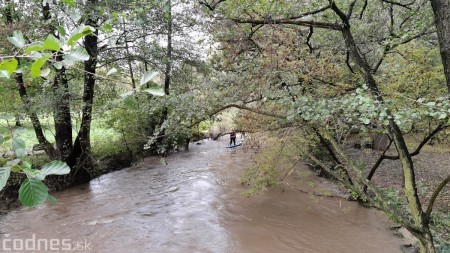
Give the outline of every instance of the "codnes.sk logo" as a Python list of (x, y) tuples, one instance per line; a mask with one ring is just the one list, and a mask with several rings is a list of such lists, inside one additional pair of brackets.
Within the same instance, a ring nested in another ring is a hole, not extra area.
[(0, 252), (9, 252), (7, 251), (15, 252), (17, 251), (22, 252), (36, 252), (43, 251), (41, 252), (56, 251), (91, 251), (91, 243), (86, 239), (78, 241), (74, 241), (70, 239), (48, 238), (37, 238), (36, 234), (32, 234), (30, 238), (10, 238), (10, 234), (4, 234), (1, 239)]

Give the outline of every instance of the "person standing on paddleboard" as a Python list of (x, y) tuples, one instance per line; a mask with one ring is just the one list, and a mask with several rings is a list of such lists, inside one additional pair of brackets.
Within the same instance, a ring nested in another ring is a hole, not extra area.
[(236, 145), (236, 132), (233, 130), (230, 134), (230, 147), (232, 144), (233, 142), (233, 145)]

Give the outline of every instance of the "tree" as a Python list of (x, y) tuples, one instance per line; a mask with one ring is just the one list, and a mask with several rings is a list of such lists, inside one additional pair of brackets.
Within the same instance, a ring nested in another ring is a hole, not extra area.
[[(379, 84), (377, 75), (387, 55), (392, 54), (400, 46), (422, 38), (428, 39), (433, 32), (430, 28), (431, 15), (427, 1), (412, 2), (404, 4), (390, 1), (317, 1), (301, 4), (287, 3), (278, 5), (269, 1), (228, 1), (199, 1), (207, 8), (223, 14), (223, 16), (241, 26), (248, 35), (244, 42), (249, 46), (236, 54), (245, 57), (253, 54), (245, 52), (258, 47), (253, 38), (261, 31), (261, 27), (269, 27), (273, 37), (280, 25), (299, 32), (301, 40), (305, 31), (296, 27), (308, 27), (305, 42), (311, 53), (322, 51), (320, 43), (329, 42), (334, 34), (340, 33), (342, 40), (334, 43), (337, 58), (344, 57), (346, 63), (352, 72), (356, 69), (364, 81), (347, 91), (341, 84), (341, 94), (329, 95), (318, 92), (310, 96), (302, 90), (293, 91), (291, 82), (284, 82), (281, 76), (281, 88), (285, 88), (291, 103), (286, 103), (286, 99), (280, 100), (281, 96), (269, 96), (264, 100), (281, 101), (275, 108), (285, 107), (281, 112), (287, 109), (287, 118), (294, 124), (300, 124), (308, 129), (309, 134), (316, 136), (316, 140), (327, 152), (331, 158), (331, 164), (325, 163), (311, 153), (304, 154), (312, 160), (362, 201), (382, 210), (413, 233), (421, 241), (421, 252), (435, 252), (432, 235), (429, 228), (431, 211), (436, 197), (450, 179), (449, 177), (436, 187), (432, 199), (425, 208), (419, 200), (417, 185), (412, 157), (420, 153), (421, 148), (436, 134), (448, 127), (448, 119), (446, 111), (448, 103), (439, 108), (432, 107), (438, 102), (429, 102), (429, 110), (418, 112), (412, 123), (405, 119), (409, 112), (394, 102), (390, 95), (383, 92), (383, 84)], [(383, 130), (389, 135), (398, 155), (392, 157), (382, 154), (367, 176), (363, 176), (359, 168), (347, 154), (344, 146), (335, 139), (340, 131), (348, 132), (356, 122), (362, 130), (373, 132)], [(400, 159), (403, 173), (403, 192), (408, 204), (408, 213), (401, 212), (389, 204), (381, 189), (369, 181), (381, 162), (386, 159)], [(409, 125), (424, 120), (429, 116), (434, 117), (435, 127), (424, 139), (412, 153), (408, 148), (404, 139)], [(441, 53), (446, 60), (446, 50), (441, 41)], [(345, 94), (359, 86), (355, 95)], [(433, 5), (441, 7), (445, 5), (443, 1)], [(365, 32), (369, 30), (377, 32), (370, 36)], [(439, 26), (441, 18), (437, 17), (436, 22)], [(300, 80), (299, 84), (305, 88), (305, 83)], [(277, 75), (270, 72), (269, 78)], [(445, 15), (445, 11), (441, 11), (438, 15)], [(446, 97), (450, 94), (450, 90), (446, 90)], [(441, 27), (439, 33), (445, 33)], [(232, 38), (237, 35), (230, 32)], [(326, 31), (317, 32), (318, 28)], [(446, 62), (443, 67), (447, 71)], [(442, 98), (437, 101), (446, 100)]]

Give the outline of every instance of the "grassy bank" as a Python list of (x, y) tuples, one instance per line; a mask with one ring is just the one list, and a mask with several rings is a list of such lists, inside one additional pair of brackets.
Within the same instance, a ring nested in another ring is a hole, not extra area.
[[(127, 136), (107, 127), (101, 120), (92, 121), (91, 136), (92, 154), (95, 166), (88, 171), (94, 179), (95, 178), (112, 171), (124, 168), (130, 166), (132, 162), (145, 155), (143, 148), (143, 140), (128, 139)], [(28, 156), (22, 160), (32, 163), (33, 168), (39, 168), (46, 163), (50, 161), (43, 151), (33, 151), (33, 146), (38, 143), (30, 121), (22, 121), (22, 127), (16, 127), (13, 121), (0, 120), (0, 126), (6, 127), (14, 134), (25, 142), (26, 149)], [(20, 183), (25, 179), (25, 175), (12, 173), (5, 188), (0, 193), (0, 213), (5, 212), (10, 209), (18, 206), (17, 200)], [(7, 162), (13, 158), (13, 153), (11, 152), (12, 140), (6, 140), (0, 146), (0, 167), (4, 166)], [(56, 176), (50, 176), (45, 179), (45, 183), (51, 191), (63, 189), (70, 187), (71, 185), (61, 180)], [(42, 121), (43, 129), (47, 139), (54, 144), (54, 137), (52, 119), (47, 118)], [(75, 139), (78, 129), (74, 129), (73, 134)]]

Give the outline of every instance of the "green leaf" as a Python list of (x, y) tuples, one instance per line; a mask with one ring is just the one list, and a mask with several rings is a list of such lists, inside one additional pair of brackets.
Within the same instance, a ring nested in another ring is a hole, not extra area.
[(18, 62), (14, 57), (13, 59), (2, 61), (0, 64), (0, 70), (3, 70), (8, 72), (10, 76), (17, 68), (18, 66)]
[(113, 28), (111, 24), (107, 23), (106, 23), (99, 28), (99, 29), (104, 32), (108, 34), (112, 32), (112, 28)]
[(12, 167), (17, 165), (22, 161), (19, 159), (13, 159), (15, 160), (11, 160), (7, 162), (7, 166)]
[(27, 53), (40, 51), (44, 50), (43, 45), (43, 43), (41, 42), (38, 42), (31, 44), (29, 47), (24, 50), (24, 53)]
[(108, 71), (106, 75), (108, 76), (118, 72), (119, 71), (115, 68), (112, 68), (112, 69)]
[(46, 68), (42, 70), (40, 76), (42, 77), (46, 77), (50, 74), (51, 70), (48, 68)]
[(69, 173), (70, 173), (70, 168), (66, 163), (59, 161), (52, 161), (52, 162), (45, 164), (39, 172), (41, 172), (39, 173), (46, 176), (51, 175), (65, 175)]
[(8, 71), (4, 70), (0, 70), (0, 77), (3, 78), (9, 79), (10, 77), (10, 75)]
[(61, 49), (60, 46), (60, 42), (56, 37), (51, 34), (50, 35), (49, 34), (43, 44), (43, 48), (49, 50), (55, 51), (59, 51)]
[[(21, 133), (24, 133), (28, 131), (28, 129), (24, 127), (20, 127), (15, 129), (14, 128), (13, 133), (15, 136)], [(11, 117), (11, 119), (14, 119), (14, 117)]]
[(15, 152), (16, 156), (20, 158), (22, 158), (26, 156), (27, 154), (25, 149), (24, 149), (18, 148), (20, 149), (16, 149)]
[(6, 184), (10, 175), (10, 173), (11, 171), (9, 167), (0, 167), (0, 190), (2, 190)]
[(68, 41), (67, 43), (72, 49), (78, 41), (80, 39), (88, 35), (92, 34), (95, 30), (93, 27), (87, 26), (80, 26), (74, 30), (74, 33), (70, 36)]
[(82, 15), (81, 17), (81, 14), (75, 11), (71, 12), (70, 11), (69, 15), (73, 20), (74, 21), (76, 22), (81, 19)]
[(32, 64), (31, 69), (31, 74), (32, 78), (35, 78), (40, 76), (41, 74), (41, 69), (45, 64), (50, 57), (51, 56), (44, 56), (38, 59)]
[(149, 88), (144, 90), (146, 92), (151, 94), (155, 96), (164, 96), (165, 94), (164, 89), (161, 87), (157, 86), (153, 86)]
[(49, 194), (47, 197), (47, 200), (52, 204), (57, 204), (57, 201), (55, 197)]
[(25, 44), (25, 40), (23, 35), (21, 31), (14, 31), (13, 34), (13, 36), (7, 38), (9, 42), (18, 48), (23, 48)]
[(53, 65), (56, 69), (60, 70), (63, 66), (61, 63), (57, 62), (53, 63)]
[(81, 47), (78, 47), (69, 54), (64, 56), (64, 59), (70, 62), (82, 61), (86, 61), (89, 60), (89, 55), (85, 48)]
[(370, 122), (370, 119), (366, 118), (362, 118), (360, 119), (362, 123), (367, 124), (371, 123)]
[(121, 98), (124, 99), (135, 93), (135, 91), (128, 91), (128, 92), (121, 94), (120, 95)]
[(27, 168), (32, 169), (32, 164), (26, 161), (22, 161), (22, 166), (23, 164), (24, 168)]
[(145, 72), (140, 81), (140, 84), (141, 86), (147, 83), (156, 77), (159, 73), (154, 71), (148, 71), (146, 72)]
[(46, 185), (41, 181), (39, 180), (26, 178), (24, 181), (21, 185), (20, 189), (19, 190), (19, 197), (20, 201), (24, 206), (28, 207), (32, 207), (40, 204), (47, 200), (49, 194), (48, 193), (48, 189)]
[(73, 0), (63, 0), (64, 2), (65, 3), (69, 5), (71, 7), (75, 7), (75, 1)]
[(12, 148), (13, 150), (20, 149), (25, 149), (25, 143), (24, 141), (20, 139), (14, 138), (12, 142)]
[[(2, 126), (0, 126), (0, 134), (9, 134), (10, 132), (9, 128)], [(1, 117), (3, 115), (0, 115), (0, 119), (4, 119)]]
[(2, 145), (4, 141), (4, 139), (1, 135), (0, 137), (0, 145)]
[(28, 176), (26, 177), (39, 180), (44, 180), (42, 179), (37, 176), (39, 172), (39, 170), (34, 169), (23, 166), (20, 166), (20, 169)]
[[(0, 119), (6, 120), (7, 121), (12, 120), (15, 118), (11, 116), (12, 115), (4, 114), (0, 114)], [(4, 129), (2, 128), (8, 129), (7, 133), (8, 131), (9, 133), (9, 129), (3, 126), (0, 126), (0, 128)], [(4, 131), (3, 129), (2, 131)]]
[(123, 97), (123, 103), (128, 107), (132, 108), (136, 106), (137, 102), (136, 98), (135, 97), (135, 96), (128, 95), (128, 96)]
[(57, 30), (61, 36), (65, 36), (66, 34), (66, 32), (64, 28), (65, 27), (59, 26), (58, 25)]

